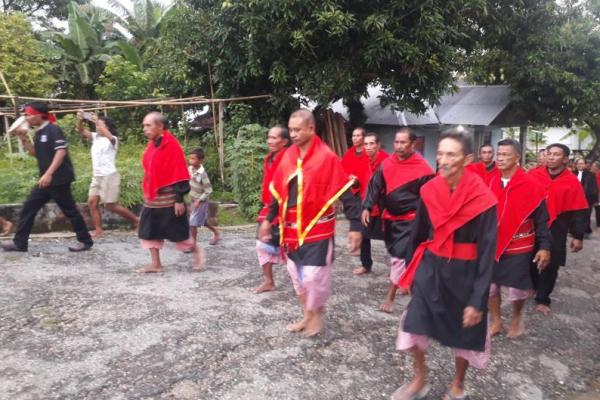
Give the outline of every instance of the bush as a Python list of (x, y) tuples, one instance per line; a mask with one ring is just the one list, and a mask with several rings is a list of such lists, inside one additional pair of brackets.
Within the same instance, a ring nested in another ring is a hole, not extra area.
[(233, 192), (235, 199), (239, 205), (240, 211), (248, 218), (252, 218), (256, 216), (261, 207), (260, 196), (262, 181), (262, 161), (267, 151), (265, 140), (268, 129), (257, 124), (243, 125), (239, 130), (236, 138), (232, 143), (227, 146), (226, 157), (229, 164), (230, 177), (232, 184)]

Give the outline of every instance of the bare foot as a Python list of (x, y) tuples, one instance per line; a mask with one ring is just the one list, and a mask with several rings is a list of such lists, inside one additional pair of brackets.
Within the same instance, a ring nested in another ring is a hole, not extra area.
[(161, 267), (157, 267), (153, 265), (151, 265), (149, 266), (143, 267), (136, 270), (136, 273), (141, 273), (139, 274), (146, 273), (159, 273), (163, 272), (163, 269)]
[(489, 328), (491, 337), (492, 336), (495, 336), (503, 332), (504, 328), (504, 327), (501, 320), (499, 320), (491, 323)]
[(382, 303), (379, 308), (381, 312), (382, 311), (388, 313), (392, 313), (393, 311), (393, 302), (385, 301), (387, 302)]
[(91, 237), (94, 238), (98, 238), (102, 236), (103, 234), (103, 230), (99, 229), (95, 229), (91, 234)]
[(394, 400), (409, 400), (417, 398), (425, 398), (430, 390), (430, 386), (426, 384), (425, 380), (419, 379), (415, 379), (409, 383), (404, 385), (399, 388), (392, 394), (391, 399)]
[(410, 294), (410, 290), (407, 288), (398, 287), (397, 292), (401, 295), (408, 295)]
[(305, 333), (306, 337), (313, 337), (319, 334), (322, 330), (324, 326), (323, 315), (324, 314), (320, 313), (315, 313), (313, 317), (309, 319), (307, 324)]
[(221, 239), (220, 235), (214, 235), (212, 239), (209, 241), (209, 245), (215, 245), (219, 243)]
[(454, 385), (453, 385), (444, 396), (443, 399), (446, 400), (451, 400), (465, 398), (465, 393), (464, 389), (458, 387)]
[(193, 252), (192, 270), (195, 271), (201, 271), (205, 269), (206, 265), (206, 257), (205, 250), (202, 248), (198, 246), (197, 245)]
[(301, 321), (287, 325), (287, 330), (290, 332), (299, 332), (303, 331), (306, 328), (308, 320), (305, 316)]
[(5, 221), (2, 225), (2, 231), (0, 234), (0, 236), (5, 236), (9, 235), (12, 231), (13, 227), (14, 226), (12, 222), (8, 221)]
[(273, 282), (269, 281), (265, 281), (259, 286), (254, 289), (254, 293), (258, 294), (260, 293), (267, 292), (275, 290), (275, 286)]
[(523, 335), (525, 331), (524, 323), (523, 322), (522, 318), (513, 318), (507, 333), (507, 337), (511, 339), (516, 339)]
[(550, 314), (551, 310), (551, 309), (548, 305), (542, 304), (537, 304), (535, 308), (535, 311), (539, 312), (546, 316)]
[(363, 266), (356, 268), (353, 270), (353, 274), (356, 275), (363, 275), (369, 273), (370, 271)]

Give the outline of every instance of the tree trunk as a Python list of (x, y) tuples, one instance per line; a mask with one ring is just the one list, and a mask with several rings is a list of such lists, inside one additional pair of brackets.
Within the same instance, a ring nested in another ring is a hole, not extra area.
[(366, 122), (367, 118), (364, 112), (364, 107), (360, 100), (352, 99), (344, 99), (343, 103), (348, 108), (349, 114), (349, 122), (352, 130), (358, 126), (362, 126)]
[(600, 158), (600, 123), (593, 123), (587, 122), (590, 128), (592, 134), (595, 139), (595, 143), (592, 149), (586, 158), (586, 161), (594, 162)]
[(519, 136), (519, 140), (521, 144), (522, 149), (521, 160), (521, 164), (523, 167), (526, 163), (527, 144), (528, 134), (528, 126), (522, 126), (520, 127)]

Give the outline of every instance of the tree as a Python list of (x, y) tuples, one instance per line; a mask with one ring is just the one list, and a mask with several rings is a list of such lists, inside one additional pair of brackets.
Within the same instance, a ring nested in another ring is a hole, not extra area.
[(522, 111), (522, 116), (531, 122), (546, 125), (557, 125), (588, 124), (596, 138), (596, 143), (588, 158), (594, 160), (600, 158), (600, 78), (600, 31), (598, 3), (568, 1), (561, 4), (552, 0), (524, 0), (509, 3), (498, 0), (490, 0), (488, 4), (489, 15), (480, 22), (482, 35), (479, 50), (472, 59), (471, 79), (479, 83), (502, 83), (511, 85), (515, 109)]
[[(19, 12), (43, 26), (48, 26), (50, 19), (55, 18), (65, 20), (68, 14), (67, 7), (71, 0), (2, 0), (0, 4), (2, 13)], [(75, 0), (76, 3), (83, 4), (88, 3), (90, 0)]]
[[(16, 13), (0, 14), (0, 70), (4, 75), (14, 95), (33, 96), (45, 96), (50, 93), (55, 82), (54, 78), (48, 73), (51, 66), (42, 49), (42, 44), (35, 38), (30, 24), (22, 14)], [(0, 93), (8, 94), (4, 86), (0, 83)]]
[(113, 29), (113, 19), (110, 13), (100, 8), (88, 5), (80, 6), (73, 2), (69, 4), (68, 33), (56, 32), (51, 34), (57, 60), (57, 73), (60, 83), (60, 93), (84, 99), (96, 98), (93, 84), (97, 81), (104, 68), (106, 62), (117, 52), (116, 42), (123, 37)]
[(484, 1), (474, 0), (428, 1), (412, 0), (402, 1), (380, 0), (367, 2), (335, 0), (220, 1), (216, 0), (187, 0), (188, 4), (196, 11), (201, 29), (196, 36), (187, 38), (200, 44), (198, 54), (213, 67), (219, 94), (224, 96), (269, 93), (275, 95), (271, 103), (282, 109), (293, 103), (289, 96), (298, 93), (324, 106), (340, 98), (353, 106), (354, 113), (362, 111), (356, 105), (359, 98), (367, 93), (368, 84), (380, 84), (383, 89), (383, 103), (422, 113), (454, 84), (454, 72), (462, 70), (463, 57), (474, 45), (472, 39), (476, 27), (473, 23), (484, 11)]

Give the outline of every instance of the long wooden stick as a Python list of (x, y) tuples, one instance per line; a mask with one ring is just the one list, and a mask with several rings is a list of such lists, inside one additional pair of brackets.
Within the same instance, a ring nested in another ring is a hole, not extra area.
[[(255, 96), (250, 96), (221, 99), (199, 99), (191, 100), (184, 98), (179, 101), (167, 100), (169, 101), (126, 101), (98, 100), (81, 100), (59, 99), (32, 97), (20, 97), (21, 99), (39, 101), (58, 103), (67, 103), (90, 104), (98, 105), (98, 103), (102, 104), (119, 105), (136, 105), (140, 106), (155, 105), (160, 105), (164, 106), (175, 105), (188, 104), (192, 105), (197, 104), (207, 104), (224, 102), (228, 102), (249, 100), (269, 98), (272, 95), (257, 95)], [(15, 96), (0, 95), (0, 98), (14, 99)]]

